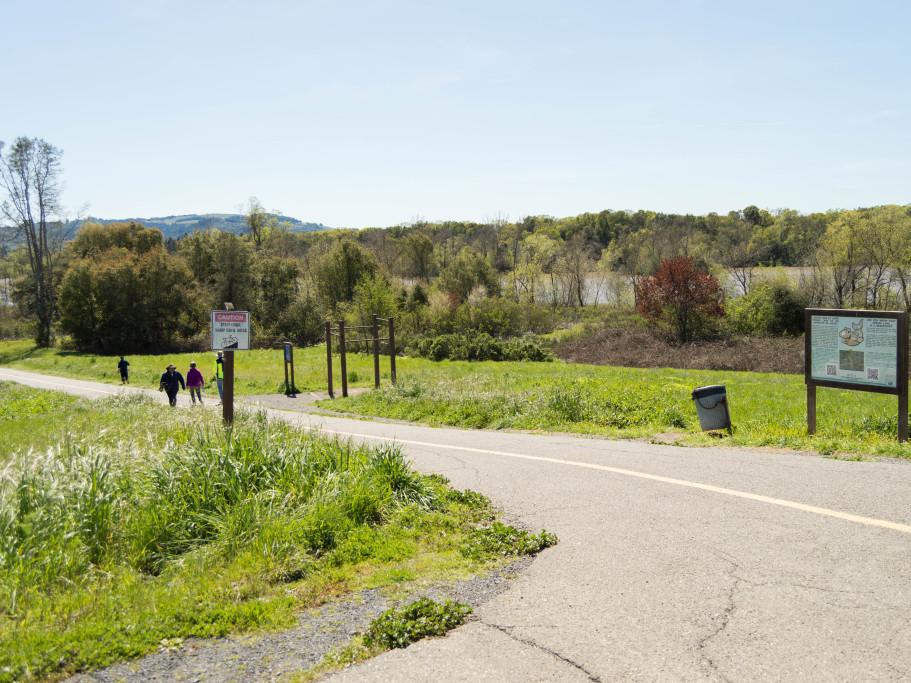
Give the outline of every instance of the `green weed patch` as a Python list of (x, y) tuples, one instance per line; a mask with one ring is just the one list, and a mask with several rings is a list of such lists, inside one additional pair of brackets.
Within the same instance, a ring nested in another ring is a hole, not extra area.
[(505, 525), (500, 522), (494, 522), (491, 527), (484, 527), (475, 529), (469, 534), (460, 550), (464, 556), (479, 560), (491, 555), (532, 555), (556, 544), (558, 540), (556, 536), (543, 530), (537, 535)]
[[(93, 403), (0, 383), (0, 405), (8, 407), (0, 426), (18, 447), (0, 453), (4, 476), (0, 484), (0, 681), (35, 680), (99, 667), (187, 639), (289, 627), (296, 611), (342, 593), (438, 576), (463, 576), (496, 563), (465, 556), (459, 551), (476, 526), (490, 526), (495, 518), (489, 502), (477, 493), (452, 491), (443, 477), (423, 477), (410, 468), (399, 449), (389, 445), (369, 447), (298, 431), (239, 410), (233, 428), (225, 431), (217, 414), (204, 411), (176, 411), (143, 397), (119, 397)], [(34, 427), (51, 414), (64, 431), (39, 436)]]
[(373, 620), (364, 635), (364, 642), (367, 647), (380, 647), (390, 649), (406, 647), (410, 644), (425, 637), (445, 635), (446, 632), (462, 624), (472, 610), (470, 606), (450, 601), (438, 603), (425, 597), (402, 607), (388, 610)]

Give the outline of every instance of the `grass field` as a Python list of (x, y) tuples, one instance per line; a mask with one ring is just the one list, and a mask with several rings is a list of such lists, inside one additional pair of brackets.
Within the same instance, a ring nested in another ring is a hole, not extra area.
[[(119, 357), (79, 353), (57, 349), (38, 349), (31, 341), (2, 341), (0, 345), (0, 365), (33, 372), (63, 376), (119, 385), (121, 381), (117, 365)], [(235, 351), (235, 395), (239, 396), (285, 392), (283, 350), (278, 350)], [(138, 355), (126, 357), (130, 364), (130, 381), (133, 386), (157, 390), (160, 378), (169, 363), (173, 363), (185, 377), (191, 361), (196, 361), (206, 381), (205, 391), (210, 394), (218, 393), (212, 379), (215, 353), (210, 352), (159, 355)], [(294, 349), (295, 367), (295, 385), (299, 391), (325, 392), (327, 388), (325, 346)], [(346, 360), (350, 387), (368, 387), (374, 384), (373, 356), (349, 353)], [(334, 381), (337, 394), (341, 393), (341, 384), (339, 360), (336, 353), (334, 364)], [(390, 366), (388, 357), (381, 357), (381, 379), (388, 383)], [(424, 365), (427, 361), (411, 361)], [(407, 363), (410, 359), (398, 359)]]
[(415, 581), (463, 577), (505, 561), (500, 553), (523, 553), (524, 547), (487, 549), (482, 543), (494, 517), (488, 502), (479, 495), (453, 491), (442, 478), (417, 475), (394, 446), (366, 447), (302, 432), (266, 420), (263, 414), (238, 411), (233, 430), (225, 430), (216, 411), (172, 409), (142, 396), (90, 401), (0, 381), (0, 681), (39, 680), (135, 657), (193, 636), (207, 637), (291, 626), (298, 611), (339, 594), (366, 588), (392, 588)]
[[(575, 433), (650, 440), (683, 445), (727, 445), (798, 449), (851, 458), (879, 455), (911, 457), (911, 446), (897, 443), (897, 397), (832, 389), (817, 390), (817, 436), (806, 435), (806, 389), (802, 376), (794, 375), (666, 369), (617, 368), (559, 363), (442, 363), (401, 374), (397, 386), (317, 404), (338, 411), (429, 423), (491, 429), (509, 429)], [(690, 392), (699, 386), (725, 385), (734, 427), (733, 437), (702, 434)]]
[[(342, 399), (319, 401), (319, 406), (342, 412), (472, 428), (533, 430), (644, 439), (684, 445), (729, 445), (796, 449), (849, 458), (876, 456), (911, 457), (911, 446), (897, 443), (897, 399), (892, 396), (832, 389), (817, 390), (817, 435), (806, 435), (806, 391), (802, 375), (699, 370), (622, 368), (564, 363), (433, 362), (423, 359), (397, 358), (398, 386), (390, 386), (388, 359), (382, 360), (382, 389)], [(0, 342), (0, 365), (119, 384), (115, 357), (84, 355), (52, 349), (36, 350), (30, 342)], [(281, 351), (237, 352), (238, 396), (285, 391)], [(691, 393), (698, 386), (725, 384), (734, 426), (734, 436), (721, 439), (701, 433)], [(296, 350), (296, 383), (300, 391), (326, 391), (325, 346)], [(173, 362), (183, 371), (194, 358), (208, 372), (198, 353), (180, 355), (131, 357), (135, 385), (155, 388), (166, 363)], [(348, 359), (350, 387), (373, 387), (373, 357), (353, 354)], [(336, 396), (340, 396), (340, 383), (336, 377)]]

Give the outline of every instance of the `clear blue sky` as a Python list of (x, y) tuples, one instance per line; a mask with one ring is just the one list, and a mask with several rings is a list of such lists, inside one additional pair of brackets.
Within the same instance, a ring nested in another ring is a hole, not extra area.
[(642, 1), (309, 1), (210, 2), (205, 0), (7, 1), (0, 8), (3, 79), (0, 140), (40, 136), (64, 150), (65, 203), (74, 211), (87, 202), (90, 214), (106, 218), (234, 211), (253, 194), (267, 209), (334, 227), (386, 226), (422, 220), (464, 220), (546, 214), (562, 217), (601, 209), (704, 213), (756, 206), (812, 211), (911, 201), (911, 60), (907, 35), (911, 20), (911, 4), (905, 0), (746, 2), (731, 0)]

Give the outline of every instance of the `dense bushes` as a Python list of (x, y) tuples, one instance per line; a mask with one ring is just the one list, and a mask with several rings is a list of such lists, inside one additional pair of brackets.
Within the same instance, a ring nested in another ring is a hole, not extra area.
[(454, 333), (416, 340), (409, 349), (415, 355), (425, 357), (435, 361), (446, 360), (457, 360), (480, 361), (486, 360), (501, 361), (553, 361), (553, 356), (550, 350), (542, 348), (533, 343), (516, 340), (501, 341), (483, 332), (470, 331), (465, 334)]
[(807, 304), (803, 297), (792, 289), (787, 283), (776, 281), (754, 287), (748, 294), (732, 302), (728, 311), (728, 321), (732, 330), (738, 334), (751, 335), (755, 334), (773, 336), (799, 335), (804, 332), (804, 309)]

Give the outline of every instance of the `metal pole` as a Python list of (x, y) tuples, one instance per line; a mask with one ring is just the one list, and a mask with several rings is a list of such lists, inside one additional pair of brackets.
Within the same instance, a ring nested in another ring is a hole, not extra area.
[(223, 392), (224, 396), (223, 405), (223, 419), (227, 426), (231, 426), (233, 422), (234, 406), (233, 407), (234, 391), (234, 350), (225, 350), (223, 368), (224, 375), (223, 382)]
[(374, 364), (375, 386), (378, 389), (380, 385), (380, 375), (379, 352), (379, 341), (378, 322), (377, 315), (373, 313), (373, 346)]
[(327, 321), (325, 324), (327, 364), (328, 394), (330, 398), (334, 398), (333, 387), (332, 355), (331, 324)]
[(347, 384), (346, 353), (344, 319), (339, 322), (340, 361), (342, 381), (342, 397), (348, 397)]
[(389, 334), (389, 350), (390, 356), (391, 378), (391, 382), (394, 386), (396, 382), (395, 347), (394, 330), (393, 319), (391, 316), (388, 320)]

